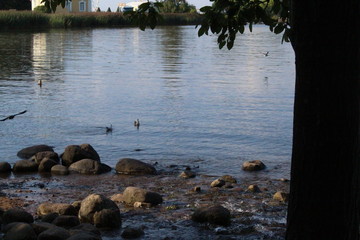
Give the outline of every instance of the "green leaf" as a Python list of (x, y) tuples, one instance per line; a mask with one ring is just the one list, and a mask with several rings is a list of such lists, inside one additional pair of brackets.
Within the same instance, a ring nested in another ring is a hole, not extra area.
[(249, 31), (252, 32), (252, 22), (250, 22), (249, 25)]
[(201, 12), (205, 12), (204, 13), (209, 11), (213, 9), (212, 8), (211, 6), (205, 6), (199, 9)]
[(227, 46), (228, 50), (231, 50), (234, 44), (234, 41), (229, 40), (231, 41), (229, 41), (228, 39)]
[(242, 35), (244, 33), (245, 29), (244, 25), (241, 24), (239, 27), (239, 31)]

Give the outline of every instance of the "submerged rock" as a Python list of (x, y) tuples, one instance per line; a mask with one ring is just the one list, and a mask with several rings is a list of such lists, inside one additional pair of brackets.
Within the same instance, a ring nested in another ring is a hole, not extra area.
[(206, 222), (214, 224), (221, 225), (225, 226), (230, 224), (231, 220), (231, 216), (229, 210), (219, 205), (218, 205), (207, 207), (196, 209), (192, 216), (192, 220), (198, 222)]
[(157, 173), (156, 169), (151, 165), (135, 159), (127, 158), (123, 158), (125, 159), (120, 159), (116, 165), (115, 169), (117, 173), (121, 174), (138, 175), (145, 175), (147, 174), (156, 175)]
[(48, 151), (52, 151), (53, 153), (53, 148), (52, 146), (44, 145), (35, 145), (23, 149), (18, 152), (17, 155), (20, 158), (24, 159), (28, 159), (35, 155), (36, 154), (40, 152)]
[(57, 175), (68, 175), (69, 173), (69, 171), (67, 167), (59, 164), (58, 165), (54, 165), (51, 169), (51, 173)]
[(144, 236), (144, 232), (141, 228), (133, 227), (126, 227), (121, 234), (121, 238), (122, 237), (126, 239), (138, 238), (142, 236), (143, 234)]
[(65, 240), (69, 238), (70, 236), (70, 235), (69, 231), (61, 227), (56, 227), (50, 228), (48, 229), (39, 234), (37, 240)]
[(226, 182), (222, 179), (217, 179), (213, 181), (210, 185), (212, 188), (216, 187), (220, 187), (224, 186)]
[(247, 161), (243, 163), (242, 168), (245, 171), (257, 171), (265, 169), (265, 167), (266, 167), (264, 163), (259, 160), (254, 160), (252, 161)]
[(273, 199), (277, 201), (283, 202), (287, 202), (289, 197), (289, 194), (281, 191), (276, 192), (273, 196)]

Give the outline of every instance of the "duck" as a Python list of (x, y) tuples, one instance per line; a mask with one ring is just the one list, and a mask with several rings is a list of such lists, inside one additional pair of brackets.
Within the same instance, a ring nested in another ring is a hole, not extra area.
[(139, 128), (140, 124), (140, 123), (139, 119), (138, 119), (134, 121), (134, 125), (135, 127)]
[(42, 87), (42, 80), (38, 80), (37, 84), (41, 87)]
[(110, 127), (106, 127), (106, 133), (108, 133), (112, 132), (113, 128), (112, 129), (112, 124), (110, 124)]

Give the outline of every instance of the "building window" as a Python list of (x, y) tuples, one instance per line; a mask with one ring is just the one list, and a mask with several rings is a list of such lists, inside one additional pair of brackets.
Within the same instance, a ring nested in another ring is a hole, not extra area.
[(70, 13), (72, 10), (72, 2), (68, 0), (66, 1), (66, 5), (65, 7)]
[(80, 2), (79, 3), (79, 11), (81, 12), (85, 12), (86, 10), (86, 2), (82, 1)]

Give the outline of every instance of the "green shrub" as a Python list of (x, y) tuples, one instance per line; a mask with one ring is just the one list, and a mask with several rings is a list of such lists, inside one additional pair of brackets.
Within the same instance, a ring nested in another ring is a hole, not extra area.
[(45, 6), (39, 6), (35, 7), (33, 11), (35, 12), (44, 13), (51, 13), (51, 9)]

